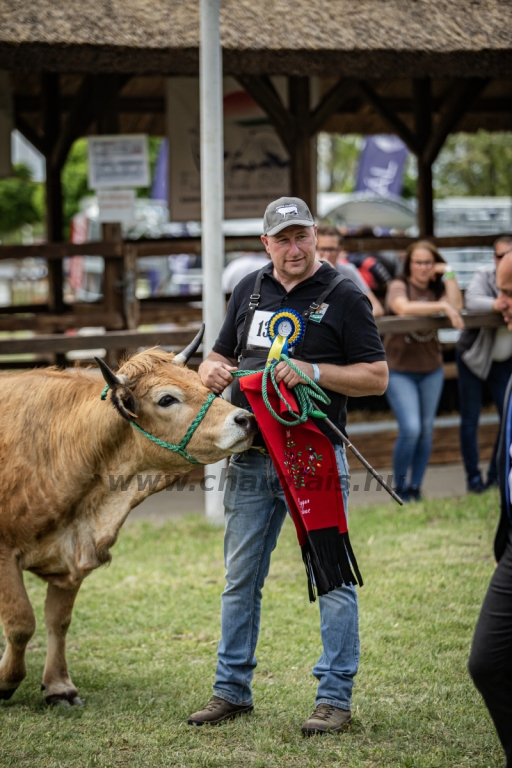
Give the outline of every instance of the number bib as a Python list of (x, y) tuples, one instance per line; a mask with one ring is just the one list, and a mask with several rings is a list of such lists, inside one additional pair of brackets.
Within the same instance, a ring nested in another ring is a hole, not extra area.
[(268, 325), (271, 318), (276, 312), (270, 311), (256, 310), (253, 317), (248, 336), (247, 341), (248, 348), (271, 348), (271, 341), (268, 332)]

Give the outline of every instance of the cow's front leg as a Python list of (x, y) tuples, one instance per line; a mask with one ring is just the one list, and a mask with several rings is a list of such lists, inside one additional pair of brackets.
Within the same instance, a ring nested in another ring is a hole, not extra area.
[(0, 617), (6, 641), (6, 649), (0, 661), (0, 699), (9, 699), (26, 676), (25, 655), (25, 649), (35, 630), (36, 623), (33, 610), (29, 601), (24, 585), (22, 571), (16, 558), (11, 552), (0, 550)]
[(52, 584), (48, 584), (45, 606), (45, 622), (47, 630), (47, 654), (42, 683), (47, 703), (52, 704), (62, 703), (82, 706), (82, 703), (68, 673), (65, 650), (66, 636), (71, 620), (73, 606), (81, 583), (73, 589), (63, 589)]

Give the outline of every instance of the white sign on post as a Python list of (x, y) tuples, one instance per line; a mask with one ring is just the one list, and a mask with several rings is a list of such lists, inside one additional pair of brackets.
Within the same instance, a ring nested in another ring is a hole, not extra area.
[(124, 187), (148, 187), (150, 182), (148, 155), (147, 136), (143, 134), (126, 135), (96, 136), (88, 138), (88, 178), (89, 188), (94, 190)]
[(133, 223), (135, 216), (135, 202), (136, 194), (134, 189), (129, 190), (98, 190), (99, 218), (100, 223), (121, 223), (128, 224)]

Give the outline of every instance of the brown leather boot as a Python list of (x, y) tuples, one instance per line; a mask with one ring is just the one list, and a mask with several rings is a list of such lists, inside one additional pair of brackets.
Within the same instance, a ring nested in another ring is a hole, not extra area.
[(213, 725), (225, 720), (230, 720), (235, 718), (240, 715), (248, 713), (253, 710), (253, 705), (245, 706), (235, 705), (225, 700), (213, 695), (205, 707), (201, 710), (192, 714), (186, 722), (191, 725), (200, 726), (204, 724), (211, 724)]
[(329, 704), (323, 703), (318, 705), (310, 717), (305, 721), (302, 727), (302, 734), (309, 736), (319, 733), (332, 732), (340, 731), (350, 723), (351, 719), (351, 711), (341, 709)]

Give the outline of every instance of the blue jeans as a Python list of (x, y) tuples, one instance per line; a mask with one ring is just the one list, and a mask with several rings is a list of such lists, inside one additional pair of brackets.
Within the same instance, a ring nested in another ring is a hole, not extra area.
[(388, 388), (386, 392), (386, 397), (399, 425), (399, 433), (393, 450), (393, 467), (396, 486), (399, 492), (407, 489), (407, 487), (420, 488), (427, 467), (431, 452), (433, 425), (443, 386), (443, 367), (428, 373), (419, 373), (390, 371)]
[[(506, 388), (512, 372), (512, 358), (502, 362), (493, 362), (487, 378), (485, 382), (478, 378), (466, 365), (457, 351), (458, 384), (461, 421), (460, 430), (460, 445), (467, 478), (467, 483), (470, 488), (481, 480), (479, 465), (478, 432), (478, 425), (482, 404), (483, 384), (487, 386), (498, 411), (501, 422)], [(499, 431), (498, 433), (492, 457), (489, 465), (487, 482), (497, 483), (497, 452), (499, 441)]]
[[(218, 659), (214, 689), (215, 695), (236, 705), (250, 705), (252, 701), (251, 681), (257, 663), (255, 653), (260, 624), (262, 589), (269, 570), (271, 556), (287, 513), (287, 508), (281, 486), (270, 457), (251, 451), (232, 457), (228, 475), (224, 501), (226, 521), (225, 544), (226, 586), (222, 596), (221, 628), (222, 637), (218, 647)], [(319, 682), (316, 703), (327, 703), (349, 711), (354, 677), (357, 673), (359, 658), (358, 603), (355, 586), (344, 586), (319, 598), (320, 614), (320, 629), (324, 650), (312, 672)], [(335, 450), (346, 510), (348, 499), (348, 468), (344, 448), (336, 445)], [(307, 590), (306, 572), (302, 589)], [(298, 545), (297, 558), (301, 557)]]

